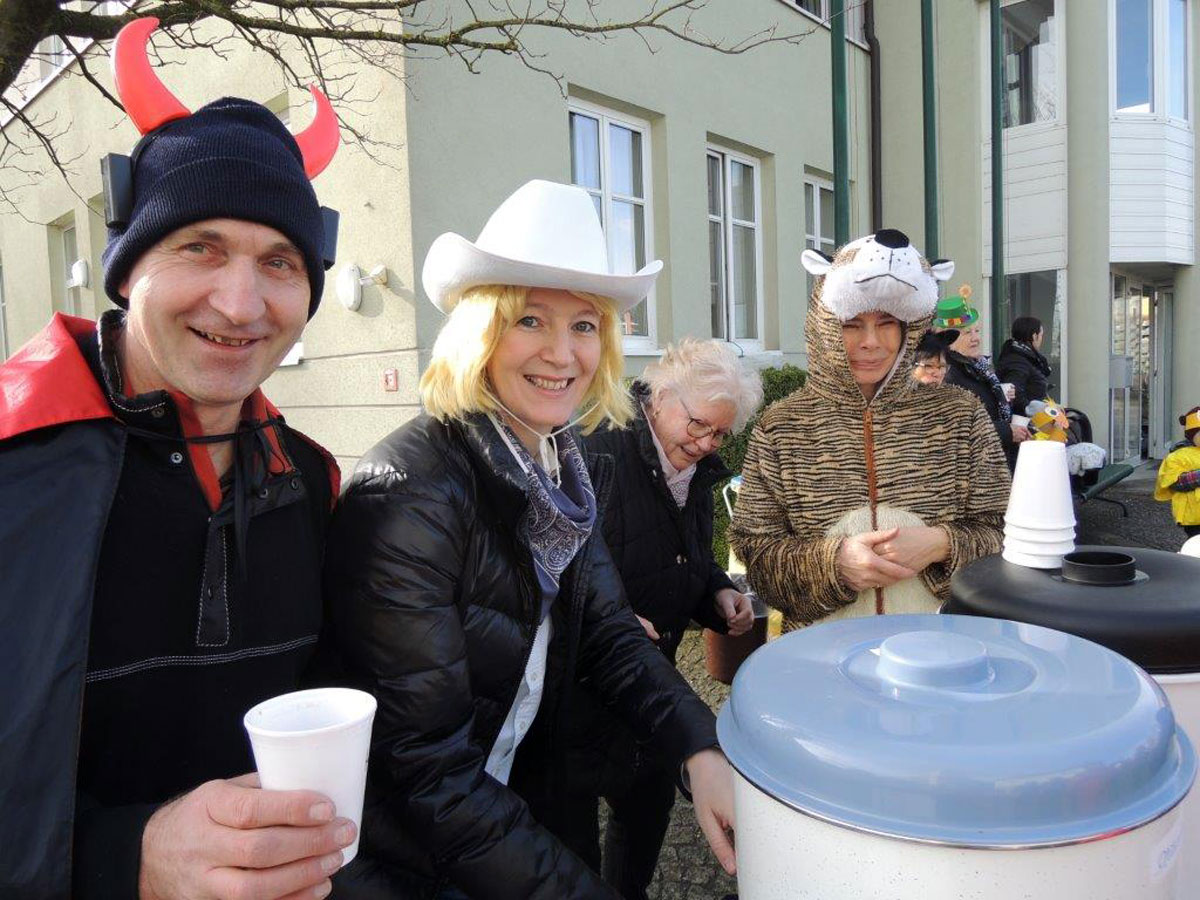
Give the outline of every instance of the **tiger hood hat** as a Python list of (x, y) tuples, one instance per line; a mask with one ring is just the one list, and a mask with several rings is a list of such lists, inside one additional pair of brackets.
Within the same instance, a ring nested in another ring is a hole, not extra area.
[(929, 327), (939, 294), (938, 283), (953, 277), (954, 262), (946, 260), (927, 261), (901, 231), (886, 229), (843, 245), (832, 258), (813, 250), (806, 250), (801, 259), (806, 270), (816, 278), (809, 302), (805, 328), (809, 365), (808, 384), (824, 395), (859, 406), (865, 402), (851, 372), (842, 337), (843, 323), (865, 312), (884, 311), (904, 323), (905, 335), (896, 363), (875, 397), (907, 388), (917, 345)]

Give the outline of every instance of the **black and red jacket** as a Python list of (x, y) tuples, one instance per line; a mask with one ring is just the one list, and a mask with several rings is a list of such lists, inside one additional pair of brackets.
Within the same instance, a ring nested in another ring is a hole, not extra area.
[[(60, 315), (0, 368), (0, 735), (0, 894), (6, 898), (134, 896), (143, 823), (159, 804), (209, 778), (229, 777), (252, 767), (239, 719), (251, 700), (298, 687), (298, 672), (314, 657), (322, 616), (319, 577), (325, 526), (338, 490), (337, 466), (326, 452), (291, 429), (258, 391), (248, 400), (243, 416), (272, 422), (260, 429), (263, 461), (251, 496), (239, 505), (240, 537), (234, 541), (232, 488), (218, 481), (204, 445), (185, 441), (198, 427), (187, 398), (163, 391), (118, 401), (106, 388), (95, 322)], [(192, 719), (220, 724), (188, 737)], [(159, 694), (175, 701), (170, 714), (159, 715)], [(131, 734), (135, 720), (148, 726)]]

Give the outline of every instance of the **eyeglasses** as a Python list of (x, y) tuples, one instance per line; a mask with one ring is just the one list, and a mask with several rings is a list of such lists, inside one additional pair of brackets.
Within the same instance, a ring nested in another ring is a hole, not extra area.
[(716, 429), (710, 424), (693, 416), (682, 397), (676, 394), (676, 396), (689, 418), (686, 428), (688, 434), (693, 438), (699, 440), (711, 437), (714, 446), (720, 446), (731, 433), (731, 429)]

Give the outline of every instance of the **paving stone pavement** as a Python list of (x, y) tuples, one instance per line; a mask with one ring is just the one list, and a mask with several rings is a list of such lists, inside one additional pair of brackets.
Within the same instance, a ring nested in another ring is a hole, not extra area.
[[(650, 900), (718, 900), (736, 891), (736, 880), (725, 874), (711, 853), (693, 814), (691, 805), (678, 795), (655, 877), (648, 891)], [(716, 711), (727, 700), (729, 688), (709, 677), (705, 669), (703, 633), (694, 628), (685, 633), (677, 655), (679, 669), (702, 698)]]
[[(1118, 506), (1094, 500), (1077, 507), (1077, 543), (1151, 547), (1176, 552), (1186, 537), (1171, 517), (1169, 504), (1153, 501), (1152, 494), (1157, 462), (1152, 461), (1139, 468), (1135, 474), (1109, 490), (1105, 496), (1125, 502), (1130, 516), (1123, 517)], [(690, 804), (680, 798), (676, 803), (657, 873), (648, 893), (651, 900), (718, 900), (736, 891), (736, 882), (722, 871), (711, 854), (694, 818)], [(730, 689), (707, 676), (704, 663), (704, 646), (701, 632), (694, 629), (686, 633), (678, 654), (679, 668), (698, 693), (715, 711), (726, 701)]]

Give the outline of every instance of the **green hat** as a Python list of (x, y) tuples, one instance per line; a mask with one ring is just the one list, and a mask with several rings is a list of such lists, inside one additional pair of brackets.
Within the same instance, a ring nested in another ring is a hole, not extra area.
[(971, 289), (969, 285), (964, 284), (960, 288), (957, 296), (940, 299), (935, 308), (933, 326), (939, 329), (953, 328), (960, 329), (973, 323), (978, 319), (978, 311), (968, 303), (971, 293)]

